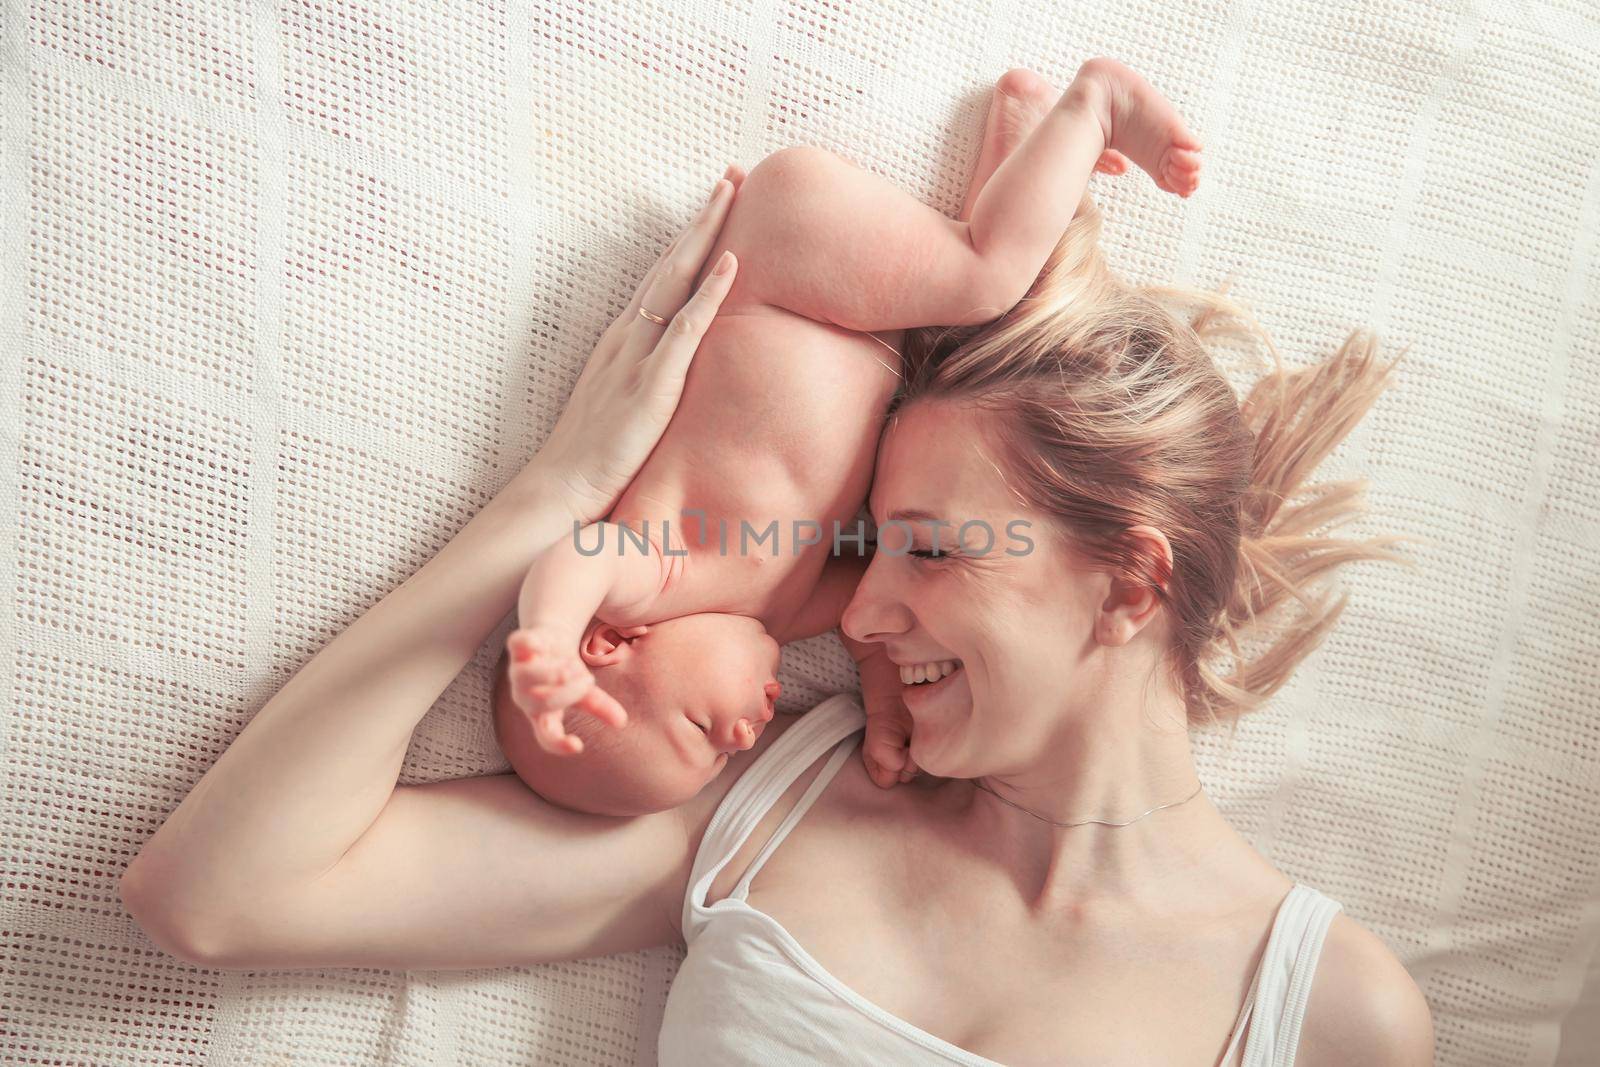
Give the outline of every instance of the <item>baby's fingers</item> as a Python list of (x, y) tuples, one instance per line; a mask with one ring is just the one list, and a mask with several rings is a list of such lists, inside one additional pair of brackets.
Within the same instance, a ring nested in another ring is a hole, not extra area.
[(886, 767), (863, 749), (862, 755), (863, 763), (872, 781), (881, 788), (890, 788), (899, 782), (903, 780), (896, 771)]
[(626, 726), (628, 719), (627, 712), (617, 700), (598, 686), (594, 685), (578, 699), (576, 706), (588, 712), (609, 726), (620, 729)]
[(539, 745), (547, 751), (559, 755), (580, 753), (583, 746), (580, 739), (566, 732), (563, 721), (565, 708), (544, 712), (533, 716), (532, 721), (535, 737)]
[(531, 709), (537, 712), (569, 708), (577, 704), (593, 685), (592, 675), (580, 665), (575, 669), (569, 669), (553, 682), (525, 686), (521, 691), (528, 697)]
[(534, 659), (512, 664), (509, 675), (510, 682), (517, 691), (525, 691), (531, 687), (548, 687), (560, 685), (576, 677), (584, 669), (576, 657), (542, 656)]
[(886, 788), (910, 779), (904, 776), (904, 771), (910, 767), (910, 761), (905, 749), (875, 739), (864, 744), (862, 751), (863, 762), (870, 776), (877, 785)]

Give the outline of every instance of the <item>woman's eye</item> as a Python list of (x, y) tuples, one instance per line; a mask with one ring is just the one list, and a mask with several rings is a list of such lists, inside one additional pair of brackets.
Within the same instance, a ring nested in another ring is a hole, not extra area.
[(941, 549), (937, 551), (931, 550), (910, 550), (907, 554), (920, 559), (944, 559), (954, 554)]

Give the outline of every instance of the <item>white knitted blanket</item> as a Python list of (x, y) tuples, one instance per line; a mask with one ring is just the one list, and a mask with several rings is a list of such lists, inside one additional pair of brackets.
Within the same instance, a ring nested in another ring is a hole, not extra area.
[[(1398, 384), (1330, 463), (1329, 475), (1370, 474), (1373, 517), (1353, 532), (1414, 534), (1418, 567), (1356, 566), (1344, 623), (1271, 707), (1245, 722), (1231, 751), (1210, 734), (1197, 742), (1210, 794), (1275, 865), (1331, 895), (1395, 949), (1430, 998), (1442, 1064), (1550, 1064), (1600, 932), (1600, 267), (1600, 23), (1588, 0), (1509, 5), (1105, 0), (1093, 4), (659, 0), (363, 0), (0, 0), (0, 531), (0, 657), (0, 1061), (21, 1064), (612, 1064), (650, 1061), (675, 949), (564, 965), (475, 972), (199, 970), (158, 952), (120, 907), (116, 881), (128, 861), (270, 695), (317, 649), (434, 554), (543, 441), (598, 334), (723, 169), (797, 142), (828, 146), (953, 216), (974, 161), (991, 83), (1009, 66), (1031, 66), (1062, 87), (1082, 60), (1107, 53), (1134, 65), (1175, 100), (1207, 146), (1203, 187), (1188, 203), (1160, 193), (1141, 175), (1094, 179), (1113, 262), (1132, 279), (1214, 286), (1230, 273), (1292, 363), (1311, 361), (1363, 324), (1410, 351)], [(492, 641), (419, 727), (403, 781), (503, 772), (486, 709)], [(792, 650), (782, 677), (790, 711), (855, 684), (847, 659), (831, 636)]]

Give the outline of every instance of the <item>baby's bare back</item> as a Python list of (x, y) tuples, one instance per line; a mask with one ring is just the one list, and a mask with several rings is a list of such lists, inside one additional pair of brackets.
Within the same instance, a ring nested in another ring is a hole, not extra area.
[(666, 618), (699, 612), (746, 614), (776, 630), (810, 593), (831, 550), (835, 526), (847, 535), (856, 533), (855, 518), (866, 498), (885, 410), (898, 382), (899, 359), (870, 336), (810, 319), (767, 304), (724, 304), (693, 360), (680, 403), (661, 440), (608, 518), (637, 528), (647, 520), (652, 538), (669, 522), (671, 542), (688, 553), (652, 612)]

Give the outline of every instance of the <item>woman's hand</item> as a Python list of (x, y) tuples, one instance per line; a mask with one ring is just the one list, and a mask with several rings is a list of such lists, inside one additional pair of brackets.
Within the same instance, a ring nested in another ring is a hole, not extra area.
[[(701, 212), (669, 246), (642, 281), (625, 312), (606, 329), (579, 378), (560, 418), (535, 461), (547, 475), (557, 478), (567, 494), (575, 517), (586, 523), (604, 518), (657, 444), (680, 400), (689, 365), (722, 301), (731, 288), (737, 268), (735, 256), (727, 251), (693, 296), (689, 289), (716, 242), (744, 173), (731, 165)], [(639, 314), (640, 306), (669, 322), (660, 325)]]

